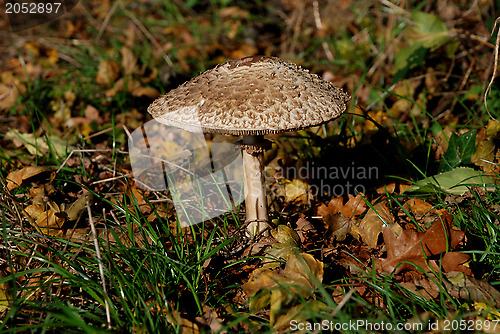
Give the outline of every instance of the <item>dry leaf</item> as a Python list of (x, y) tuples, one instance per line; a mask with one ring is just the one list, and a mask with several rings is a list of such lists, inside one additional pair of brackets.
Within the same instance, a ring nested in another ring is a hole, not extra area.
[(361, 195), (353, 196), (349, 193), (349, 198), (346, 204), (344, 206), (342, 197), (332, 198), (327, 207), (325, 204), (321, 204), (317, 209), (317, 214), (321, 216), (328, 230), (326, 235), (332, 236), (335, 240), (342, 241), (344, 240), (351, 229), (351, 218), (364, 212), (365, 208), (365, 204)]
[(65, 139), (55, 136), (51, 136), (37, 137), (32, 133), (24, 134), (12, 129), (10, 129), (5, 136), (5, 140), (6, 139), (12, 140), (14, 144), (19, 148), (23, 144), (30, 154), (35, 155), (42, 156), (47, 154), (51, 150), (60, 156), (64, 156), (67, 152), (72, 150), (73, 148)]
[(289, 310), (291, 302), (297, 299), (296, 295), (300, 295), (304, 298), (309, 298), (313, 296), (314, 289), (317, 283), (321, 283), (323, 278), (323, 263), (315, 259), (309, 254), (302, 254), (298, 255), (291, 255), (288, 260), (282, 275), (268, 269), (260, 268), (253, 271), (248, 282), (242, 285), (243, 292), (251, 299), (249, 304), (251, 312), (256, 312), (270, 305), (270, 320), (271, 326), (275, 324), (278, 315), (284, 310)]
[(493, 172), (495, 169), (495, 156), (496, 148), (493, 140), (484, 140), (479, 142), (476, 146), (476, 151), (472, 156), (471, 160), (475, 165), (480, 167), (488, 174), (494, 174)]
[(381, 195), (383, 195), (387, 193), (391, 194), (395, 192), (396, 187), (396, 183), (394, 182), (391, 183), (383, 186), (376, 189), (376, 192)]
[(363, 198), (362, 194), (355, 196), (357, 197), (352, 196), (354, 195), (348, 194), (348, 200), (346, 204), (342, 207), (341, 211), (344, 216), (348, 218), (351, 218), (358, 215), (362, 214), (366, 209), (366, 204)]
[(312, 255), (303, 253), (298, 256), (294, 254), (290, 255), (283, 272), (283, 275), (289, 279), (291, 284), (306, 286), (313, 288), (316, 284), (315, 280), (319, 283), (323, 282), (324, 269), (323, 262), (315, 259)]
[(125, 46), (120, 50), (121, 58), (122, 56), (121, 62), (124, 72), (125, 75), (131, 75), (137, 72), (138, 67), (137, 64), (137, 57), (136, 57), (131, 49)]
[(120, 72), (120, 68), (119, 65), (112, 61), (102, 59), (99, 64), (96, 80), (97, 83), (102, 86), (111, 86), (118, 77)]
[(148, 97), (152, 99), (156, 98), (160, 96), (160, 94), (156, 89), (149, 87), (140, 87), (131, 92), (133, 96), (141, 97), (144, 96)]
[(10, 110), (16, 103), (21, 93), (26, 92), (26, 86), (17, 79), (15, 79), (12, 84), (3, 84), (5, 83), (0, 84), (0, 110)]
[(294, 230), (287, 226), (283, 225), (278, 225), (277, 230), (271, 230), (271, 234), (276, 241), (269, 247), (264, 250), (264, 255), (271, 258), (269, 259), (264, 259), (263, 262), (265, 268), (274, 269), (280, 265), (280, 260), (286, 260), (295, 252), (299, 250), (299, 245), (300, 239), (298, 235)]
[(396, 234), (400, 234), (402, 230), (399, 224), (394, 224), (394, 217), (390, 212), (385, 202), (377, 203), (373, 208), (370, 208), (364, 218), (360, 221), (356, 222), (352, 225), (349, 233), (359, 240), (362, 241), (370, 247), (373, 248), (377, 247), (379, 235), (385, 226), (389, 226)]
[(472, 271), (464, 265), (471, 257), (467, 254), (459, 252), (448, 252), (444, 254), (441, 260), (441, 264), (444, 271), (446, 272), (459, 271), (464, 273), (467, 275), (472, 275)]
[[(4, 283), (0, 283), (0, 313), (4, 312), (9, 307), (12, 300), (12, 295), (11, 288), (9, 282), (2, 282)], [(0, 270), (0, 279), (2, 279), (8, 275), (3, 271), (5, 270)]]
[(446, 279), (442, 280), (447, 291), (450, 295), (456, 298), (461, 298), (471, 300), (477, 302), (484, 302), (494, 307), (500, 307), (500, 292), (487, 282), (468, 276), (462, 272), (455, 272), (445, 273)]
[(203, 312), (202, 316), (195, 317), (197, 322), (210, 328), (211, 333), (219, 333), (223, 334), (228, 332), (224, 330), (223, 331), (222, 319), (220, 319), (216, 311), (212, 308), (206, 305), (203, 305)]
[(187, 334), (199, 334), (200, 330), (198, 325), (185, 318), (183, 318), (179, 312), (175, 310), (172, 310), (167, 313), (166, 318), (169, 323), (175, 328), (181, 329), (179, 330), (181, 331), (176, 331), (176, 333)]
[(8, 174), (6, 179), (7, 181), (7, 189), (10, 191), (19, 187), (23, 184), (21, 183), (26, 180), (43, 172), (51, 170), (49, 169), (51, 168), (36, 166), (30, 166), (17, 170), (13, 171)]
[(285, 185), (285, 198), (286, 202), (294, 202), (298, 203), (307, 204), (308, 202), (308, 193), (309, 185), (305, 182), (299, 179), (294, 179), (293, 181)]
[(377, 259), (377, 265), (379, 270), (398, 273), (407, 269), (414, 270), (412, 263), (426, 270), (429, 270), (426, 260), (428, 256), (437, 255), (446, 252), (455, 247), (462, 241), (465, 235), (462, 231), (450, 229), (449, 224), (453, 218), (451, 215), (442, 215), (442, 221), (437, 221), (427, 230), (423, 232), (419, 232), (411, 230), (404, 230), (398, 237), (390, 227), (383, 227), (383, 233), (384, 239), (387, 249), (387, 258), (381, 258)]

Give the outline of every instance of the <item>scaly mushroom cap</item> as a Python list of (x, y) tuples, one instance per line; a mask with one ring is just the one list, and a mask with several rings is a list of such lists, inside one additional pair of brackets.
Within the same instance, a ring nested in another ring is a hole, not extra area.
[(235, 135), (259, 135), (297, 130), (325, 123), (340, 116), (346, 109), (346, 104), (352, 97), (330, 83), (296, 65), (274, 57), (252, 56), (223, 63), (203, 73), (157, 99), (148, 107), (148, 111), (158, 122), (191, 131), (199, 131)]

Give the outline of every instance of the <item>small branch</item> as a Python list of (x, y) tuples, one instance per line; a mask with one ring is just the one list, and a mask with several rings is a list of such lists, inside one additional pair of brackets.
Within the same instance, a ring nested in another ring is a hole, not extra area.
[(110, 310), (109, 305), (107, 299), (107, 291), (105, 281), (105, 279), (100, 251), (96, 231), (91, 212), (88, 200), (86, 203), (89, 220), (94, 241), (99, 270), (101, 277), (102, 284), (104, 293), (104, 298), (108, 328), (111, 329), (111, 321)]

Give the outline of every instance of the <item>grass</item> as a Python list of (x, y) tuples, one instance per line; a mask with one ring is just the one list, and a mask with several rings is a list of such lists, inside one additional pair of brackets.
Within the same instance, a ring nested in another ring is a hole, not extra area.
[[(446, 152), (439, 134), (448, 142), (451, 134), (474, 129), (479, 135), (490, 119), (479, 100), (489, 49), (472, 49), (470, 39), (460, 40), (453, 60), (444, 57), (446, 46), (428, 49), (421, 66), (408, 61), (403, 76), (393, 83), (392, 59), (412, 22), (408, 13), (414, 10), (438, 11), (431, 3), (409, 3), (402, 13), (381, 3), (338, 8), (334, 1), (325, 1), (322, 14), (334, 10), (346, 18), (341, 24), (322, 15), (324, 30), (319, 29), (311, 8), (291, 4), (275, 7), (263, 2), (250, 3), (219, 1), (191, 1), (186, 4), (166, 1), (146, 5), (125, 3), (110, 8), (85, 5), (49, 27), (65, 31), (63, 23), (88, 23), (56, 45), (41, 45), (38, 56), (19, 46), (15, 54), (23, 65), (10, 71), (22, 78), (26, 89), (5, 115), (26, 115), (26, 132), (35, 134), (33, 146), (50, 143), (43, 155), (30, 155), (24, 146), (16, 147), (2, 136), (0, 209), (2, 222), (0, 259), (0, 333), (29, 332), (187, 332), (190, 327), (205, 325), (202, 332), (286, 332), (286, 323), (272, 327), (271, 317), (282, 320), (291, 314), (305, 326), (324, 322), (334, 327), (366, 320), (362, 327), (339, 328), (345, 333), (372, 332), (368, 326), (399, 323), (417, 327), (390, 330), (382, 327), (381, 332), (422, 333), (427, 330), (411, 324), (432, 324), (447, 320), (482, 321), (499, 319), (499, 311), (480, 298), (482, 289), (473, 300), (450, 292), (451, 279), (441, 272), (428, 273), (421, 269), (415, 279), (433, 284), (436, 295), (430, 299), (422, 286), (413, 287), (402, 275), (378, 272), (374, 260), (386, 256), (383, 246), (373, 250), (351, 237), (343, 241), (326, 240), (323, 224), (314, 224), (319, 232), (308, 236), (301, 249), (324, 263), (323, 282), (315, 281), (312, 297), (287, 293), (301, 286), (296, 282), (280, 282), (282, 300), (265, 290), (256, 296), (272, 304), (253, 311), (241, 287), (255, 270), (262, 267), (262, 253), (250, 253), (248, 240), (243, 238), (242, 209), (187, 228), (179, 227), (169, 192), (137, 191), (131, 178), (126, 134), (147, 120), (144, 113), (152, 99), (123, 89), (112, 92), (113, 84), (100, 86), (95, 82), (101, 60), (112, 61), (120, 68), (116, 76), (130, 86), (134, 81), (163, 93), (196, 74), (234, 55), (242, 55), (250, 44), (252, 53), (279, 55), (293, 59), (317, 73), (334, 72), (339, 83), (350, 89), (354, 99), (348, 112), (336, 123), (275, 138), (278, 159), (294, 163), (339, 156), (358, 165), (364, 163), (380, 166), (381, 177), (368, 187), (367, 202), (373, 208), (377, 186), (435, 175)], [(454, 215), (452, 225), (465, 232), (466, 242), (459, 250), (472, 256), (469, 265), (475, 277), (498, 287), (500, 268), (498, 193), (474, 187), (466, 195), (384, 193), (391, 212), (402, 225), (425, 231), (425, 219), (403, 206), (408, 199), (419, 198)], [(25, 165), (49, 166), (58, 170), (70, 153), (60, 154), (50, 136), (61, 137), (78, 150), (58, 173), (37, 178), (10, 192), (5, 186), (8, 173)], [(44, 209), (57, 203), (64, 233), (41, 233), (23, 211), (34, 201), (32, 191), (45, 188)], [(282, 225), (295, 226), (300, 213), (313, 222), (315, 205), (330, 199), (323, 195), (306, 204), (287, 202), (280, 193), (273, 193), (273, 218)], [(61, 108), (69, 108), (70, 117), (84, 116), (87, 105), (96, 106), (103, 121), (68, 128), (53, 116)], [(68, 219), (66, 210), (86, 191), (94, 195), (75, 220)], [(138, 71), (128, 75), (120, 51), (127, 45), (137, 58)], [(53, 46), (63, 60), (51, 65), (42, 55)], [(37, 76), (27, 64), (39, 64), (47, 77)], [(489, 98), (490, 110), (497, 106), (498, 90), (493, 90)], [(90, 24), (103, 21), (108, 13), (111, 20), (105, 25)], [(164, 54), (168, 55), (175, 66), (167, 66)], [(72, 91), (76, 97), (71, 103), (67, 92)], [(325, 47), (336, 55), (329, 60)], [(448, 74), (442, 72), (442, 65), (451, 67)], [(44, 27), (31, 33), (47, 33)], [(469, 49), (468, 58), (459, 54)], [(412, 89), (400, 88), (408, 83)]]

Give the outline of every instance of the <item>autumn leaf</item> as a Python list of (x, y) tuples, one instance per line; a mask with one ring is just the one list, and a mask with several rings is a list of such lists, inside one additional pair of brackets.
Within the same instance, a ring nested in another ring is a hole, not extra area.
[(307, 183), (299, 179), (294, 179), (293, 181), (285, 185), (285, 198), (286, 202), (294, 202), (304, 204), (308, 204), (308, 193), (309, 187)]
[(290, 305), (299, 295), (307, 299), (312, 297), (315, 288), (317, 284), (322, 282), (324, 273), (323, 268), (323, 262), (316, 260), (312, 255), (303, 253), (298, 255), (293, 254), (289, 257), (284, 270), (281, 274), (265, 268), (259, 268), (253, 271), (248, 282), (242, 285), (243, 292), (251, 299), (249, 304), (251, 312), (256, 312), (270, 305), (270, 324), (275, 325), (278, 314), (288, 311)]
[(383, 233), (384, 239), (387, 249), (387, 258), (383, 258), (377, 259), (378, 270), (382, 271), (398, 273), (404, 270), (414, 270), (415, 266), (428, 270), (427, 258), (433, 255), (437, 255), (449, 251), (458, 245), (463, 239), (465, 235), (462, 231), (451, 229), (448, 225), (452, 218), (452, 215), (443, 215), (442, 221), (437, 221), (427, 230), (423, 232), (419, 232), (412, 230), (405, 230), (397, 236), (395, 232), (389, 227), (383, 227)]
[(275, 241), (271, 246), (266, 249), (264, 253), (268, 258), (264, 259), (263, 263), (265, 268), (273, 269), (279, 266), (280, 264), (279, 260), (283, 260), (285, 261), (293, 254), (299, 250), (299, 246), (300, 240), (298, 234), (291, 228), (287, 226), (283, 225), (278, 225), (277, 230), (271, 230), (271, 234), (275, 240)]
[(120, 72), (120, 66), (113, 61), (106, 60), (102, 59), (99, 64), (96, 80), (97, 83), (102, 86), (107, 86), (105, 87), (111, 86), (118, 77)]
[(327, 235), (331, 236), (336, 240), (343, 241), (351, 230), (352, 220), (353, 217), (361, 214), (365, 211), (366, 205), (361, 195), (354, 196), (349, 194), (349, 199), (344, 205), (342, 197), (332, 198), (327, 206), (322, 203), (317, 209), (317, 214), (323, 218), (323, 221), (327, 228)]
[(351, 223), (349, 219), (347, 218), (340, 212), (343, 205), (343, 201), (341, 197), (339, 197), (331, 200), (328, 206), (322, 203), (317, 209), (317, 214), (321, 216), (325, 225), (327, 228), (327, 235), (332, 237), (336, 240), (341, 241), (345, 240), (346, 237), (349, 232)]
[(370, 208), (364, 218), (360, 221), (356, 222), (351, 225), (350, 234), (360, 241), (362, 241), (370, 247), (373, 248), (377, 247), (379, 235), (383, 230), (383, 228), (387, 226), (391, 227), (396, 234), (401, 233), (402, 229), (399, 225), (394, 223), (394, 217), (390, 212), (385, 202), (380, 202)]
[(28, 166), (21, 169), (10, 172), (7, 176), (7, 189), (10, 191), (15, 189), (21, 186), (24, 181), (35, 176), (39, 174), (50, 170), (50, 168), (37, 166)]
[(463, 264), (469, 261), (470, 257), (469, 255), (461, 252), (448, 252), (444, 254), (441, 260), (441, 264), (444, 271), (446, 272), (459, 271), (464, 273), (467, 275), (472, 275), (472, 270)]
[(495, 307), (500, 307), (500, 292), (487, 281), (476, 279), (462, 272), (454, 271), (455, 272), (445, 273), (445, 279), (442, 281), (447, 291), (452, 297), (470, 300), (477, 302), (483, 302)]

